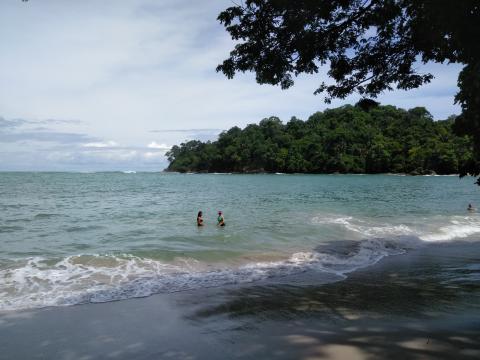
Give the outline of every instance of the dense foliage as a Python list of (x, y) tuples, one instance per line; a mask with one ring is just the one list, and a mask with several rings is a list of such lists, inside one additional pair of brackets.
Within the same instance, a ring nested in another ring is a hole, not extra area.
[(293, 86), (293, 77), (302, 73), (313, 74), (318, 72), (321, 66), (329, 67), (328, 75), (333, 82), (321, 84), (316, 93), (325, 92), (327, 102), (332, 98), (344, 98), (353, 92), (372, 97), (392, 88), (409, 89), (418, 87), (432, 79), (432, 75), (419, 73), (418, 62), (460, 63), (464, 66), (458, 81), (459, 91), (455, 99), (462, 107), (462, 113), (457, 119), (455, 130), (459, 135), (467, 134), (472, 136), (474, 148), (474, 158), (462, 168), (462, 173), (480, 174), (480, 53), (480, 0), (310, 0), (245, 0), (222, 11), (218, 17), (236, 43), (229, 57), (216, 68), (231, 79), (237, 72), (253, 71), (256, 75), (257, 82), (279, 85), (283, 88)]
[(390, 106), (378, 106), (373, 102), (363, 101), (354, 106), (350, 105), (315, 113), (305, 122), (294, 117), (285, 125), (276, 117), (265, 118), (258, 124), (251, 124), (242, 129), (234, 127), (220, 134), (218, 140), (213, 142), (189, 141), (173, 147), (167, 154), (170, 164), (167, 170), (183, 172), (231, 172), (340, 173), (402, 173), (421, 174), (433, 172), (440, 174), (458, 174), (462, 166), (472, 158), (471, 142), (469, 138), (456, 136), (452, 131), (454, 117), (441, 121), (435, 121), (427, 110), (421, 107), (405, 110)]

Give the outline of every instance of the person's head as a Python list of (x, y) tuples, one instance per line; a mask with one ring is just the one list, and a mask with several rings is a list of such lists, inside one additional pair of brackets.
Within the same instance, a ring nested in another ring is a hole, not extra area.
[(222, 215), (222, 211), (218, 211), (218, 214), (219, 216)]
[(202, 211), (199, 211), (197, 217), (202, 217)]

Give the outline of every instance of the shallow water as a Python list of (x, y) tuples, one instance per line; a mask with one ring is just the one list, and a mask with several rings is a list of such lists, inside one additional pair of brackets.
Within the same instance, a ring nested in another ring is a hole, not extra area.
[[(345, 279), (352, 271), (375, 263), (386, 256), (407, 254), (411, 249), (456, 241), (476, 243), (480, 238), (480, 215), (466, 212), (467, 203), (479, 204), (479, 189), (472, 178), (444, 177), (419, 177), (380, 175), (209, 175), (145, 173), (0, 173), (0, 311), (48, 306), (108, 301), (195, 288), (247, 283), (315, 270), (319, 282)], [(217, 210), (223, 210), (227, 225), (224, 229), (215, 226)], [(203, 210), (206, 226), (202, 228), (194, 226), (197, 210)], [(466, 272), (477, 274), (480, 262), (465, 262)], [(453, 271), (444, 263), (441, 274), (447, 279)]]

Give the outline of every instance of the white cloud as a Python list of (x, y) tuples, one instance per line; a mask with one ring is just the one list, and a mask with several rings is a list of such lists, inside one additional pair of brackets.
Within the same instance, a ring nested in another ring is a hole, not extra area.
[(163, 159), (165, 155), (164, 154), (163, 152), (146, 152), (142, 155), (147, 159)]
[(117, 161), (121, 161), (130, 160), (136, 157), (138, 153), (136, 150), (114, 150), (116, 151), (109, 150), (111, 151), (92, 152), (87, 154), (93, 157), (96, 157), (111, 160)]
[(171, 146), (169, 146), (165, 144), (162, 143), (160, 144), (154, 141), (153, 141), (147, 145), (148, 148), (153, 149), (165, 150), (166, 151), (170, 150)]
[[(0, 138), (0, 166), (8, 168), (50, 166), (61, 168), (94, 166), (115, 168), (119, 162), (134, 161), (136, 167), (153, 166), (151, 158), (160, 161), (163, 155), (151, 156), (148, 152), (161, 154), (170, 147), (165, 144), (176, 144), (191, 138), (211, 140), (222, 130), (235, 125), (242, 126), (275, 114), (285, 121), (294, 115), (302, 119), (327, 107), (320, 97), (312, 94), (321, 82), (325, 71), (317, 75), (299, 77), (294, 88), (284, 91), (277, 87), (256, 85), (253, 74), (240, 74), (232, 81), (215, 72), (215, 67), (228, 55), (233, 43), (216, 18), (221, 10), (232, 5), (230, 0), (208, 0), (197, 2), (182, 0), (107, 0), (100, 2), (92, 0), (68, 2), (50, 0), (46, 1), (0, 1), (0, 54), (0, 115), (8, 119), (77, 119), (77, 122), (49, 121), (49, 131), (31, 131), (23, 135), (10, 133)], [(415, 91), (386, 93), (378, 99), (382, 102), (408, 108), (425, 105), (437, 119), (460, 111), (453, 103), (459, 66), (427, 65), (437, 77), (431, 84)], [(47, 143), (63, 144), (70, 156), (62, 160), (47, 159), (31, 141), (41, 142), (44, 150)], [(191, 131), (157, 132), (153, 142), (151, 129), (191, 129)], [(343, 101), (335, 100), (329, 108), (359, 99), (354, 96)], [(30, 148), (17, 149), (20, 140), (29, 142)], [(130, 151), (137, 151), (137, 155), (127, 155)]]
[(118, 145), (115, 141), (108, 141), (104, 142), (94, 142), (86, 143), (82, 145), (83, 147), (92, 148), (101, 148), (114, 147)]

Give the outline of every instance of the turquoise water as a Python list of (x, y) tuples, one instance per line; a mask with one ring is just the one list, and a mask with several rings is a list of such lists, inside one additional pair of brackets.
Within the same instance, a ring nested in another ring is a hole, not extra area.
[[(417, 177), (386, 175), (260, 175), (131, 173), (0, 173), (0, 310), (5, 311), (46, 306), (108, 301), (193, 288), (252, 282), (304, 271), (314, 271), (340, 280), (356, 269), (370, 265), (387, 256), (407, 254), (410, 249), (447, 242), (480, 240), (480, 215), (466, 211), (467, 203), (479, 204), (479, 186), (473, 185), (474, 179), (443, 176)], [(217, 210), (223, 210), (227, 226), (221, 229), (215, 225)], [(195, 226), (198, 210), (203, 210), (206, 227)]]

